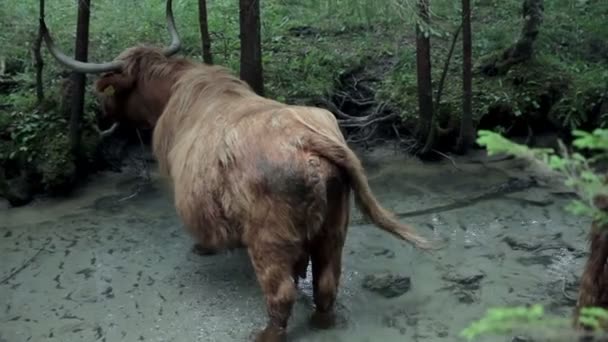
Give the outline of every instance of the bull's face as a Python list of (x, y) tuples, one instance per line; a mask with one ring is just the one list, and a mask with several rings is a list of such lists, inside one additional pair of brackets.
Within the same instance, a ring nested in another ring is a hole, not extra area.
[[(122, 56), (111, 62), (105, 63), (93, 63), (77, 61), (59, 51), (54, 45), (43, 19), (41, 19), (40, 24), (44, 40), (49, 51), (61, 64), (74, 71), (84, 73), (102, 74), (97, 81), (95, 87), (99, 96), (103, 114), (107, 118), (118, 123), (128, 123), (138, 127), (151, 125), (151, 118), (159, 115), (158, 110), (160, 101), (166, 100), (168, 93), (166, 84), (161, 80), (144, 85), (138, 83), (138, 76), (129, 74), (124, 70), (127, 62)], [(180, 51), (181, 43), (174, 22), (172, 10), (172, 0), (167, 0), (166, 7), (166, 14), (168, 29), (172, 39), (171, 44), (163, 49), (158, 51), (168, 57)], [(138, 73), (142, 74), (146, 70), (139, 70)], [(128, 60), (129, 64), (136, 61)]]
[(100, 75), (101, 76), (95, 85), (104, 118), (108, 119), (115, 122), (128, 122), (133, 120), (129, 116), (128, 103), (134, 89), (133, 90), (134, 81), (127, 82), (128, 80), (121, 73), (111, 72)]
[[(141, 64), (136, 59), (145, 57), (131, 57), (135, 59), (128, 61), (133, 64), (139, 64), (137, 75), (131, 75), (121, 72), (111, 72), (102, 74), (96, 82), (96, 89), (102, 109), (103, 116), (109, 120), (138, 128), (152, 128), (162, 113), (165, 105), (169, 98), (172, 81), (170, 77), (149, 77), (149, 70), (142, 70)], [(158, 51), (147, 48), (136, 48), (132, 51), (136, 55), (143, 55), (148, 56), (158, 54)], [(143, 63), (149, 67), (148, 63)]]

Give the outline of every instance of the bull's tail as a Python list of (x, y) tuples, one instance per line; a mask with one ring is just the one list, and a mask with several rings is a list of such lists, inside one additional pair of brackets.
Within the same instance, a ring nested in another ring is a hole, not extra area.
[(360, 160), (350, 148), (344, 142), (340, 141), (333, 137), (317, 131), (316, 134), (309, 135), (304, 145), (325, 158), (334, 163), (346, 171), (355, 194), (355, 198), (357, 205), (363, 214), (375, 224), (382, 229), (398, 237), (411, 243), (418, 248), (425, 250), (429, 250), (439, 246), (432, 243), (415, 232), (414, 228), (397, 220), (394, 215), (382, 207), (373, 194), (370, 188)]

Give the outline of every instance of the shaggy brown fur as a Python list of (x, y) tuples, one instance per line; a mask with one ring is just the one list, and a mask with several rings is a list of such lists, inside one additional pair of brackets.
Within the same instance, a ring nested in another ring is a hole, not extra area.
[[(580, 310), (584, 307), (601, 307), (608, 310), (608, 227), (599, 225), (597, 222), (593, 222), (589, 236), (590, 244), (590, 254), (585, 265), (579, 288), (579, 295), (574, 314), (574, 322), (576, 327), (580, 329), (585, 328), (579, 320)], [(601, 210), (608, 211), (608, 197), (599, 195), (594, 200), (594, 204)], [(608, 322), (604, 322), (603, 330), (608, 331)]]
[(221, 67), (199, 64), (180, 58), (166, 58), (158, 49), (135, 47), (125, 51), (119, 57), (126, 65), (122, 72), (105, 74), (96, 82), (106, 114), (117, 120), (141, 126), (153, 127), (153, 149), (162, 173), (172, 182), (176, 209), (187, 228), (205, 251), (217, 251), (229, 248), (246, 247), (265, 297), (269, 319), (268, 325), (257, 337), (258, 341), (281, 341), (286, 339), (285, 329), (296, 297), (295, 277), (305, 277), (308, 260), (312, 262), (315, 311), (313, 322), (322, 327), (331, 326), (334, 305), (340, 279), (342, 250), (347, 232), (351, 187), (362, 212), (381, 228), (423, 249), (431, 249), (431, 244), (414, 232), (412, 228), (399, 222), (377, 202), (370, 189), (360, 161), (346, 144), (335, 118), (330, 112), (318, 108), (288, 105), (256, 95), (249, 86)]

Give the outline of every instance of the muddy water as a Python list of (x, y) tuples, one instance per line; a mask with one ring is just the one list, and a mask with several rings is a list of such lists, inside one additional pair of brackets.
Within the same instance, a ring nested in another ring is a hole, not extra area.
[[(343, 275), (338, 302), (340, 322), (335, 329), (324, 331), (311, 330), (306, 323), (311, 310), (311, 283), (300, 283), (300, 295), (289, 326), (289, 336), (291, 341), (458, 341), (457, 335), (470, 321), (478, 318), (491, 306), (540, 302), (559, 315), (569, 315), (577, 279), (585, 258), (587, 220), (573, 217), (562, 211), (568, 200), (553, 182), (543, 182), (526, 190), (476, 201), (462, 201), (496, 188), (511, 179), (529, 179), (530, 174), (521, 162), (507, 161), (482, 164), (470, 157), (430, 164), (394, 154), (388, 149), (362, 154), (375, 193), (385, 206), (402, 214), (426, 236), (437, 236), (448, 240), (447, 246), (434, 254), (424, 254), (363, 222), (355, 209), (345, 251)], [(266, 318), (262, 297), (246, 254), (238, 251), (212, 256), (197, 256), (190, 251), (192, 244), (175, 215), (170, 196), (156, 175), (149, 186), (132, 196), (138, 180), (126, 173), (97, 175), (90, 184), (68, 199), (43, 200), (28, 207), (0, 211), (0, 341), (244, 341), (254, 329), (262, 327)], [(410, 287), (403, 295), (387, 298), (362, 286), (365, 276), (388, 273), (398, 277), (410, 277)], [(417, 216), (405, 213), (434, 207), (441, 208)], [(445, 205), (460, 204), (447, 211)]]

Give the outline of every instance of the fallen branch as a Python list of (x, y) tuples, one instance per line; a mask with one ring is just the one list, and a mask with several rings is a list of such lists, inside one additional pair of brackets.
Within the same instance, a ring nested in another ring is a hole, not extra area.
[(432, 151), (445, 158), (449, 160), (452, 164), (455, 169), (459, 171), (464, 171), (458, 167), (454, 159), (446, 154), (443, 153), (437, 150), (433, 149), (432, 150)]
[[(535, 179), (529, 178), (531, 179), (511, 179), (504, 183), (493, 187), (487, 192), (479, 195), (456, 200), (449, 204), (423, 209), (406, 212), (399, 212), (395, 213), (395, 216), (401, 218), (412, 217), (449, 211), (466, 207), (485, 201), (505, 197), (503, 196), (528, 189), (538, 185)], [(352, 220), (352, 224), (363, 224), (367, 222), (364, 218), (360, 218)]]
[(0, 285), (6, 284), (10, 280), (16, 276), (24, 270), (30, 265), (31, 265), (36, 258), (40, 255), (43, 250), (45, 250), (52, 240), (53, 239), (49, 237), (42, 247), (40, 247), (34, 255), (23, 263), (22, 266), (16, 269), (7, 276), (1, 281), (0, 280)]

